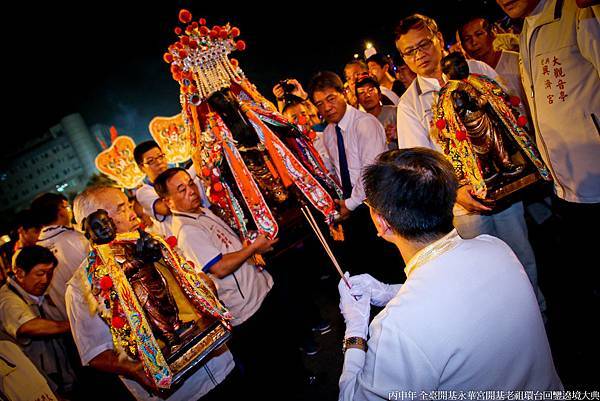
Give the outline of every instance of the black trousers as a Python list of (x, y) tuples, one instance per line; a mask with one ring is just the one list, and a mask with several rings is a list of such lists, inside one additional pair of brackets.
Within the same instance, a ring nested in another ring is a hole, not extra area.
[(257, 312), (245, 322), (234, 327), (232, 338), (228, 345), (240, 370), (244, 389), (244, 394), (248, 397), (255, 395), (263, 399), (276, 399), (302, 381), (305, 374), (300, 352), (295, 342), (292, 323), (293, 317), (285, 308), (276, 283)]

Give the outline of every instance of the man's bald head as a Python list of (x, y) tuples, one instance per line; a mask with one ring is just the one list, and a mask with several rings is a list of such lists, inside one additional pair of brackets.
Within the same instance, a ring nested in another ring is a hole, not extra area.
[(88, 188), (78, 195), (75, 199), (73, 205), (74, 213), (77, 224), (81, 227), (83, 220), (92, 213), (99, 209), (103, 209), (107, 211), (109, 215), (114, 222), (118, 233), (122, 233), (135, 231), (139, 225), (139, 221), (127, 197), (119, 188), (107, 186), (98, 186)]

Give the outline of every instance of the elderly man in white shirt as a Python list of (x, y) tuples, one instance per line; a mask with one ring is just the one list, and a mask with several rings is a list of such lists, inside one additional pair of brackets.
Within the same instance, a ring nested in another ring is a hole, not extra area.
[[(136, 146), (134, 150), (134, 158), (138, 166), (146, 175), (146, 179), (142, 186), (137, 189), (135, 193), (136, 198), (146, 214), (151, 218), (158, 234), (166, 238), (173, 234), (171, 229), (172, 221), (171, 212), (169, 208), (159, 197), (155, 190), (153, 182), (158, 175), (169, 168), (165, 155), (155, 141), (150, 140), (141, 143)], [(207, 208), (210, 204), (206, 196), (204, 187), (197, 174), (194, 167), (192, 165), (188, 170), (189, 174), (194, 178), (195, 182), (199, 189), (203, 205)]]
[[(127, 388), (137, 400), (158, 400), (163, 399), (147, 391), (153, 386), (144, 371), (141, 362), (118, 357), (109, 327), (97, 313), (91, 313), (87, 291), (84, 265), (82, 265), (68, 283), (66, 295), (67, 310), (73, 336), (78, 349), (81, 361), (84, 366), (88, 365), (99, 370), (119, 375)], [(75, 219), (80, 225), (85, 217), (99, 209), (105, 209), (114, 222), (118, 233), (132, 232), (138, 228), (139, 222), (125, 194), (116, 187), (92, 187), (77, 196), (74, 202)], [(235, 365), (231, 353), (223, 346), (200, 368), (195, 372), (174, 392), (166, 399), (174, 401), (197, 400), (215, 388), (222, 389), (220, 385), (232, 371)]]
[[(173, 231), (184, 254), (195, 266), (197, 270), (209, 274), (216, 284), (219, 298), (232, 314), (233, 337), (229, 345), (245, 373), (248, 383), (248, 394), (277, 396), (291, 379), (306, 374), (302, 365), (299, 352), (290, 340), (286, 312), (277, 292), (272, 290), (274, 283), (269, 272), (254, 264), (251, 257), (271, 251), (278, 239), (269, 239), (260, 234), (250, 245), (244, 245), (236, 233), (222, 220), (208, 209), (202, 206), (197, 186), (186, 170), (179, 168), (170, 168), (155, 179), (155, 187), (157, 192), (173, 212)], [(287, 378), (265, 388), (260, 377), (274, 375), (281, 369), (288, 370)], [(277, 319), (276, 328), (273, 319)]]
[[(417, 73), (417, 77), (401, 98), (398, 107), (397, 123), (399, 148), (426, 147), (434, 150), (441, 151), (440, 145), (429, 135), (432, 124), (432, 104), (437, 101), (437, 95), (445, 81), (441, 68), (441, 60), (444, 54), (443, 39), (434, 20), (418, 13), (401, 20), (396, 31), (396, 46), (410, 69)], [(476, 200), (470, 193), (471, 187), (466, 184), (458, 189), (456, 206), (454, 210), (455, 219), (454, 224), (459, 234), (464, 238), (473, 238), (480, 234), (494, 235), (508, 244), (518, 256), (536, 292), (539, 305), (542, 312), (546, 309), (544, 297), (539, 289), (537, 279), (537, 267), (534, 253), (528, 238), (528, 232), (524, 217), (523, 202), (517, 202), (505, 209), (496, 211)], [(498, 74), (486, 64), (475, 60), (467, 60), (471, 72), (485, 75), (495, 80), (499, 80)]]
[[(374, 225), (382, 238), (396, 245), (405, 259), (407, 280), (401, 285), (384, 284), (365, 274), (347, 277), (351, 290), (342, 279), (339, 284), (340, 308), (346, 322), (344, 366), (340, 380), (340, 400), (350, 401), (399, 399), (401, 392), (426, 392), (433, 398), (432, 391), (520, 390), (541, 391), (562, 390), (562, 384), (556, 373), (543, 323), (531, 285), (521, 265), (509, 247), (499, 239), (485, 234), (465, 241), (452, 227), (452, 211), (458, 184), (451, 165), (440, 153), (424, 148), (389, 150), (380, 156), (375, 164), (366, 168), (364, 177), (367, 200)], [(368, 326), (370, 304), (385, 307)]]
[(42, 225), (42, 229), (38, 238), (37, 244), (51, 250), (54, 254), (58, 261), (48, 291), (48, 295), (61, 314), (61, 320), (67, 320), (65, 301), (66, 285), (87, 255), (89, 248), (86, 238), (79, 232), (72, 229), (72, 212), (70, 204), (63, 195), (52, 193), (46, 193), (39, 196), (32, 202), (31, 209)]

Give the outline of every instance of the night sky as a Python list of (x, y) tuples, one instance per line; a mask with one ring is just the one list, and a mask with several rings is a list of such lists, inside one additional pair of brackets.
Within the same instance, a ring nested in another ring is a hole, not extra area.
[(16, 73), (8, 80), (18, 77), (15, 102), (10, 102), (19, 117), (19, 135), (3, 135), (9, 144), (40, 135), (66, 115), (75, 112), (81, 113), (89, 126), (98, 123), (117, 126), (121, 133), (137, 136), (148, 135), (147, 126), (152, 117), (158, 115), (168, 116), (179, 113), (178, 86), (172, 79), (162, 56), (169, 44), (176, 39), (173, 29), (178, 24), (177, 13), (180, 8), (190, 9), (195, 19), (206, 17), (209, 26), (230, 22), (241, 29), (241, 38), (247, 42), (247, 51), (234, 53), (245, 73), (264, 95), (272, 98), (271, 87), (280, 79), (296, 76), (304, 85), (315, 72), (326, 69), (341, 73), (343, 66), (356, 53), (362, 53), (366, 41), (371, 41), (380, 52), (396, 56), (393, 40), (393, 29), (399, 19), (413, 12), (419, 12), (435, 17), (447, 40), (451, 39), (457, 22), (466, 15), (501, 15), (493, 0), (457, 0), (437, 2), (407, 0), (379, 3), (392, 5), (384, 9), (347, 2), (340, 10), (311, 8), (309, 3), (290, 3), (293, 7), (277, 7), (256, 2), (254, 7), (237, 8), (231, 1), (220, 9), (206, 7), (207, 1), (162, 1), (158, 2), (84, 2), (68, 5), (58, 2), (50, 2), (12, 16), (10, 39), (11, 45), (5, 58)]

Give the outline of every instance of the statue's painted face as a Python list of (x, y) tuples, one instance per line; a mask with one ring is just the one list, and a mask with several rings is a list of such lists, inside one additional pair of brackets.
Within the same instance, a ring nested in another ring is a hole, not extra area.
[(85, 221), (84, 228), (86, 237), (94, 244), (100, 245), (111, 242), (116, 236), (116, 228), (115, 224), (106, 211), (102, 209), (100, 209), (88, 216)]

